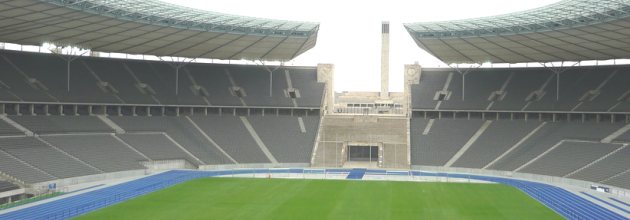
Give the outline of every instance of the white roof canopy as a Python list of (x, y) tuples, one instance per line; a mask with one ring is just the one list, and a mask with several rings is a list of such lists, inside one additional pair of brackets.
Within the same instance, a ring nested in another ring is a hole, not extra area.
[(603, 60), (625, 58), (630, 58), (630, 0), (566, 0), (547, 6), (530, 10), (497, 16), (451, 21), (411, 23), (406, 23), (405, 27), (420, 47), (446, 63), (482, 63), (486, 62), (501, 63), (543, 62), (564, 61)]
[(154, 0), (0, 0), (0, 41), (26, 45), (40, 45), (46, 41), (58, 45), (71, 45), (96, 51), (197, 58), (267, 60), (290, 60), (315, 46), (319, 27), (319, 23), (276, 20), (231, 15), (206, 11), (174, 5)]

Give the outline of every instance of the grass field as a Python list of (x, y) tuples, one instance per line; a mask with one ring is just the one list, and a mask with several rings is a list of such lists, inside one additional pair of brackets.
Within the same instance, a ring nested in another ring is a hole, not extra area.
[(561, 216), (517, 189), (509, 186), (497, 184), (441, 183), (369, 181), (313, 180), (269, 179), (220, 178), (206, 178), (191, 181), (81, 216), (78, 219), (242, 219), (361, 219), (484, 219), (562, 219)]

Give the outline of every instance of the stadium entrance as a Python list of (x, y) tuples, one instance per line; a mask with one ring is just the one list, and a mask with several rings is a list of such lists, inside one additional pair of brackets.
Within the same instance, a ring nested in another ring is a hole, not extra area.
[(378, 160), (379, 149), (378, 146), (357, 146), (349, 145), (348, 148), (347, 161), (354, 162), (377, 162)]

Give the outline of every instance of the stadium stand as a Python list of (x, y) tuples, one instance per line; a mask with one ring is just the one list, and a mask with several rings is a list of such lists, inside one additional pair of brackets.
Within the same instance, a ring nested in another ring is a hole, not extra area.
[(5, 181), (0, 181), (0, 192), (11, 191), (9, 190), (19, 189), (20, 187), (12, 183)]
[[(442, 120), (435, 120), (427, 135), (423, 135), (424, 127), (416, 126), (411, 127), (418, 130), (412, 130), (411, 146), (412, 164), (418, 165), (441, 166), (445, 165), (455, 154), (471, 137), (480, 127), (484, 122), (481, 120), (455, 120), (446, 119)], [(412, 124), (418, 123), (418, 120), (422, 121), (424, 119), (413, 119)]]
[(628, 131), (618, 137), (617, 138), (616, 140), (621, 141), (630, 142), (630, 131)]
[(96, 117), (90, 116), (7, 116), (19, 124), (38, 134), (48, 134), (55, 133), (53, 134), (68, 133), (112, 133), (115, 131)]
[[(601, 182), (607, 179), (625, 171), (630, 167), (630, 160), (627, 159), (630, 155), (630, 147), (626, 147), (611, 155), (597, 162), (592, 165), (566, 177), (577, 179), (580, 179), (595, 182)], [(620, 186), (630, 186), (630, 183), (620, 184)]]
[[(557, 94), (556, 76), (551, 70), (544, 68), (495, 68), (461, 69), (468, 72), (464, 75), (450, 69), (422, 69), (422, 76), (418, 85), (412, 85), (412, 105), (414, 109), (469, 110), (554, 111), (603, 112), (625, 112), (630, 111), (630, 105), (624, 96), (628, 91), (627, 85), (630, 81), (629, 66), (600, 66), (596, 67), (573, 67), (560, 75), (560, 87), (559, 94)], [(443, 90), (448, 94), (438, 107), (437, 103), (441, 100), (436, 100), (436, 93)], [(462, 97), (463, 77), (465, 77), (465, 97)]]
[(19, 159), (52, 175), (58, 178), (64, 178), (88, 175), (102, 173), (93, 169), (44, 143), (37, 139), (32, 137), (17, 137), (15, 138), (0, 138), (0, 148), (5, 152), (14, 156)]
[(190, 121), (183, 117), (152, 117), (116, 116), (112, 117), (110, 116), (109, 118), (128, 132), (164, 132), (176, 142), (185, 149), (201, 160), (202, 161), (190, 161), (195, 164), (228, 164), (233, 163), (209, 142), (200, 131), (193, 126)]
[(191, 117), (196, 124), (222, 148), (239, 163), (269, 163), (271, 162), (265, 155), (245, 126), (240, 117), (236, 116), (200, 116), (198, 117)]
[(105, 172), (112, 172), (139, 169), (145, 169), (140, 165), (139, 161), (146, 161), (147, 159), (132, 150), (127, 146), (114, 138), (112, 134), (87, 134), (85, 135), (70, 135), (48, 136), (41, 137), (45, 140), (64, 151), (76, 157)]
[[(283, 90), (287, 88), (287, 82), (282, 71), (276, 71), (273, 75), (272, 83), (273, 87), (272, 96), (270, 96), (268, 90), (270, 78), (269, 73), (265, 74), (252, 68), (237, 67), (230, 70), (228, 74), (234, 81), (234, 86), (245, 88), (246, 96), (242, 97), (246, 105), (254, 106), (292, 106), (291, 99), (285, 97)], [(266, 91), (268, 92), (261, 92)]]
[[(267, 70), (260, 66), (212, 64), (189, 64), (180, 68), (178, 81), (173, 63), (85, 57), (80, 57), (71, 63), (70, 92), (67, 89), (65, 61), (56, 55), (6, 51), (1, 51), (0, 56), (0, 72), (5, 73), (0, 76), (0, 80), (11, 87), (2, 89), (13, 95), (0, 96), (2, 101), (92, 103), (149, 104), (186, 105), (243, 106), (238, 97), (234, 96), (230, 91), (233, 86), (243, 87), (244, 93), (243, 98), (247, 106), (258, 106), (293, 107), (292, 98), (284, 94), (289, 85), (285, 73), (289, 74), (294, 88), (298, 89), (305, 96), (294, 98), (301, 107), (320, 107), (324, 84), (317, 83), (315, 67), (282, 67), (273, 72), (272, 93), (269, 97), (270, 76)], [(176, 88), (174, 81), (179, 83)]]
[[(21, 133), (17, 133), (24, 137), (0, 137), (0, 156), (6, 159), (0, 171), (29, 183), (41, 182), (53, 179), (74, 177), (102, 173), (138, 169), (144, 169), (138, 162), (152, 160), (161, 160), (184, 159), (193, 164), (226, 164), (235, 163), (226, 156), (233, 157), (237, 163), (266, 163), (270, 162), (247, 129), (240, 118), (236, 116), (189, 116), (172, 117), (124, 116), (109, 116), (110, 120), (127, 132), (123, 134), (115, 134), (113, 129), (94, 116), (8, 116), (13, 120), (33, 131), (38, 137), (28, 137)], [(308, 163), (319, 125), (320, 116), (296, 116), (271, 114), (266, 116), (261, 115), (245, 117), (270, 151), (281, 163)], [(16, 134), (16, 129), (12, 129), (8, 124), (0, 135)], [(225, 155), (208, 140), (206, 136), (228, 153)], [(281, 141), (277, 136), (280, 132), (288, 139)]]
[[(249, 121), (255, 129), (262, 140), (280, 163), (309, 163), (313, 146), (317, 133), (317, 129), (319, 125), (319, 116), (309, 116), (300, 118), (291, 116), (268, 116), (266, 117), (248, 117)], [(301, 131), (299, 120), (303, 120), (304, 132)], [(281, 136), (284, 138), (277, 138)]]
[(564, 176), (608, 154), (619, 148), (621, 145), (599, 143), (579, 142), (562, 142), (561, 144), (544, 155), (525, 167), (519, 171), (523, 172), (554, 176)]
[(35, 183), (42, 182), (50, 180), (57, 179), (57, 178), (34, 167), (1, 150), (0, 151), (0, 171), (27, 183)]
[(621, 186), (619, 187), (629, 188), (630, 186), (630, 171), (626, 170), (625, 172), (619, 174), (607, 179), (603, 181), (600, 181), (603, 183), (615, 186)]
[(509, 171), (518, 169), (521, 166), (525, 164), (563, 140), (570, 139), (593, 141), (598, 141), (620, 128), (624, 124), (598, 123), (566, 123), (560, 122), (558, 123), (548, 123), (537, 132), (526, 140), (519, 146), (511, 152), (506, 155), (501, 159), (488, 168), (490, 169), (503, 170)]
[[(459, 167), (511, 171), (565, 177), (603, 183), (626, 188), (630, 188), (630, 183), (627, 179), (628, 166), (623, 160), (630, 157), (630, 151), (623, 147), (625, 143), (600, 143), (599, 141), (625, 125), (621, 123), (607, 123), (545, 122), (518, 120), (496, 120), (488, 128), (452, 166)], [(430, 121), (422, 118), (411, 118), (411, 128), (412, 164), (416, 165), (437, 166), (443, 166), (471, 137), (481, 124), (482, 120), (450, 119), (435, 119), (427, 134), (423, 134)]]
[(194, 164), (195, 159), (190, 157), (190, 156), (178, 147), (168, 138), (162, 133), (131, 133), (127, 134), (116, 135), (118, 136), (127, 143), (148, 157), (153, 160), (165, 160), (184, 159)]
[(112, 85), (110, 88), (114, 88), (116, 92), (110, 91), (113, 95), (123, 103), (144, 104), (159, 104), (147, 94), (143, 94), (140, 89), (136, 88), (137, 83), (132, 77), (125, 68), (124, 63), (119, 61), (104, 59), (86, 59), (79, 62), (93, 74), (97, 83), (101, 83), (105, 82)]
[(18, 130), (14, 127), (7, 123), (1, 120), (0, 121), (0, 136), (6, 136), (19, 135), (23, 135), (24, 133)]
[(520, 121), (496, 120), (489, 127), (473, 144), (453, 165), (455, 167), (478, 168), (482, 168), (493, 160), (498, 157), (530, 132), (540, 125), (540, 122), (532, 121), (524, 122)]

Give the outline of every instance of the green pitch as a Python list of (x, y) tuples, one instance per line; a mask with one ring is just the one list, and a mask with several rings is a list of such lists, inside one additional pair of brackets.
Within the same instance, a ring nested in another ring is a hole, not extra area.
[(376, 181), (313, 180), (219, 178), (207, 178), (194, 180), (81, 216), (78, 219), (202, 219), (292, 219), (355, 219), (359, 220), (372, 219), (484, 219), (562, 219), (562, 217), (519, 190), (509, 186), (497, 184), (435, 183)]

